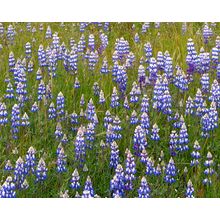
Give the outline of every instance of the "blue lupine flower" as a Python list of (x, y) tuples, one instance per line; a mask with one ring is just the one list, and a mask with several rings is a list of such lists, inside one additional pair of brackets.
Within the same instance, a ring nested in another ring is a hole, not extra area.
[(43, 67), (47, 65), (46, 60), (46, 55), (45, 51), (42, 44), (41, 46), (40, 44), (38, 51), (38, 62), (40, 67)]
[(150, 63), (149, 62), (153, 54), (152, 51), (152, 47), (149, 41), (148, 43), (144, 44), (144, 48), (146, 59), (146, 63)]
[(45, 35), (46, 39), (52, 38), (52, 32), (50, 26), (48, 26), (46, 32), (46, 37)]
[(26, 58), (29, 59), (31, 58), (32, 48), (31, 44), (28, 42), (27, 42), (25, 46), (25, 48)]
[(159, 141), (160, 140), (159, 131), (160, 130), (157, 124), (155, 123), (153, 126), (151, 134), (151, 139), (157, 141)]
[(121, 121), (117, 115), (116, 115), (113, 121), (113, 122), (112, 126), (113, 125), (112, 129), (115, 135), (115, 139), (117, 140), (122, 138), (122, 137), (121, 133), (120, 133), (122, 129), (121, 125)]
[(47, 177), (47, 173), (48, 169), (46, 168), (46, 164), (44, 160), (41, 158), (39, 161), (39, 162), (36, 169), (36, 175), (35, 173), (36, 177), (36, 182), (41, 182), (45, 181)]
[(219, 84), (217, 80), (214, 80), (211, 87), (210, 93), (209, 100), (212, 101), (216, 102), (217, 106), (218, 107), (219, 107), (220, 99), (220, 88)]
[(16, 188), (14, 182), (13, 184), (13, 180), (11, 176), (8, 176), (6, 180), (0, 188), (0, 198), (14, 198), (16, 197), (16, 193), (15, 188)]
[(147, 95), (145, 94), (142, 99), (141, 106), (141, 110), (139, 110), (143, 113), (144, 112), (148, 113), (149, 109), (149, 99)]
[(137, 103), (139, 100), (139, 96), (141, 95), (141, 91), (139, 86), (138, 86), (136, 82), (133, 82), (132, 87), (132, 89), (130, 93), (130, 102), (133, 103)]
[(172, 59), (168, 53), (166, 57), (165, 56), (164, 67), (164, 73), (166, 78), (170, 81), (173, 79), (173, 66)]
[(175, 76), (174, 81), (174, 85), (183, 92), (188, 90), (188, 80), (184, 72), (179, 68), (178, 69)]
[(153, 83), (155, 83), (157, 81), (158, 75), (158, 71), (157, 62), (155, 58), (153, 57), (151, 58), (150, 58), (148, 70), (149, 70), (149, 80)]
[(146, 160), (146, 172), (145, 170), (146, 175), (153, 175), (155, 173), (154, 162), (153, 158), (149, 157), (147, 157)]
[(69, 64), (69, 70), (73, 72), (71, 73), (75, 73), (73, 74), (77, 73), (78, 67), (78, 59), (77, 48), (75, 48), (73, 47), (70, 53), (68, 58)]
[(32, 61), (31, 59), (28, 63), (28, 71), (27, 69), (28, 73), (32, 73), (33, 71), (34, 63)]
[(167, 165), (165, 170), (165, 174), (166, 174), (164, 178), (165, 182), (169, 184), (171, 184), (177, 181), (175, 179), (174, 177), (176, 176), (176, 168), (173, 160), (172, 157), (171, 157), (168, 164)]
[(147, 112), (143, 112), (143, 114), (141, 116), (140, 125), (141, 127), (144, 131), (147, 136), (149, 133), (150, 124), (149, 117)]
[(186, 102), (185, 113), (185, 115), (192, 115), (194, 110), (194, 104), (193, 99), (189, 96)]
[(115, 88), (114, 86), (113, 91), (111, 98), (111, 102), (110, 106), (113, 108), (115, 108), (119, 106), (120, 105), (119, 102), (119, 98), (118, 93), (116, 87)]
[(127, 96), (125, 96), (123, 106), (126, 110), (130, 110), (130, 108)]
[(52, 102), (49, 107), (48, 110), (48, 117), (51, 121), (51, 119), (55, 119), (56, 117), (56, 109), (53, 102)]
[(148, 185), (147, 181), (145, 177), (142, 177), (140, 186), (138, 190), (138, 197), (141, 198), (150, 198), (150, 193), (151, 191)]
[(41, 80), (39, 85), (38, 88), (38, 101), (40, 101), (44, 98), (43, 97), (46, 93), (46, 88), (43, 80)]
[(20, 189), (21, 187), (21, 185), (24, 181), (26, 172), (25, 174), (25, 167), (23, 159), (20, 156), (16, 162), (15, 168), (14, 171), (14, 181), (17, 188)]
[(177, 150), (180, 151), (180, 152), (189, 150), (188, 144), (189, 142), (187, 129), (185, 123), (183, 123), (181, 127), (179, 135), (178, 146)]
[(218, 113), (216, 107), (216, 103), (214, 102), (212, 102), (210, 106), (210, 108), (211, 109), (207, 110), (209, 116), (210, 124), (210, 130), (213, 130), (218, 127)]
[(133, 155), (131, 154), (130, 150), (126, 149), (127, 159), (126, 157), (125, 168), (125, 189), (128, 190), (132, 190), (133, 188), (133, 180), (135, 180), (136, 166)]
[(143, 150), (147, 147), (147, 143), (146, 136), (144, 131), (140, 125), (138, 125), (135, 129), (133, 139), (133, 147), (135, 154), (135, 155), (139, 156), (141, 154), (142, 150)]
[(156, 176), (160, 176), (161, 174), (161, 167), (159, 163), (156, 168), (154, 170), (154, 175)]
[(36, 80), (39, 80), (39, 82), (42, 78), (42, 73), (40, 68), (39, 68), (36, 73)]
[(119, 89), (122, 94), (124, 94), (126, 90), (127, 86), (127, 82), (128, 78), (127, 74), (125, 70), (125, 67), (123, 66), (118, 66), (118, 70), (116, 74), (116, 81), (119, 86)]
[(11, 122), (11, 130), (13, 139), (17, 139), (18, 137), (17, 135), (19, 131), (20, 121), (20, 109), (18, 105), (16, 104), (14, 104), (13, 108), (12, 106)]
[(34, 112), (32, 113), (37, 112), (39, 111), (39, 108), (37, 102), (34, 102), (34, 103), (31, 108), (31, 112)]
[(108, 68), (108, 62), (106, 56), (103, 60), (102, 66), (100, 72), (102, 74), (108, 74), (110, 72)]
[(144, 149), (143, 149), (140, 155), (140, 161), (144, 164), (146, 165), (148, 161), (148, 155), (146, 150)]
[(133, 111), (130, 118), (130, 124), (134, 124), (133, 125), (137, 124), (139, 120), (138, 119), (137, 114), (135, 110), (133, 110)]
[(80, 182), (79, 184), (80, 177), (77, 169), (76, 168), (72, 174), (72, 177), (70, 181), (71, 182), (70, 186), (71, 188), (76, 190), (80, 188)]
[(12, 165), (10, 160), (7, 160), (7, 161), (4, 168), (5, 171), (12, 171), (14, 169)]
[(59, 121), (56, 126), (56, 128), (55, 133), (54, 133), (57, 140), (60, 140), (63, 136), (62, 126), (61, 125)]
[(140, 42), (140, 38), (137, 32), (134, 37), (134, 39), (135, 43), (139, 43)]
[(7, 99), (13, 99), (14, 97), (14, 90), (12, 84), (9, 82), (7, 86), (5, 97)]
[(100, 93), (99, 98), (99, 102), (100, 104), (104, 104), (106, 100), (105, 99), (103, 90), (101, 90)]
[(116, 168), (114, 177), (113, 178), (110, 182), (110, 190), (112, 191), (113, 195), (114, 198), (117, 194), (119, 197), (123, 197), (124, 196), (125, 184), (125, 177), (124, 173), (123, 168), (119, 163), (117, 167), (118, 168)]
[(13, 44), (15, 36), (15, 31), (14, 27), (10, 24), (8, 27), (6, 35), (8, 40), (9, 42), (10, 40), (10, 44)]
[(140, 65), (138, 69), (138, 81), (140, 85), (141, 88), (145, 86), (146, 82), (146, 78), (145, 69), (143, 65)]
[(5, 103), (1, 103), (0, 101), (0, 125), (6, 125), (8, 122), (8, 116), (7, 109)]
[(71, 127), (72, 131), (77, 131), (78, 129), (78, 124), (79, 124), (78, 120), (78, 116), (74, 111), (70, 116), (71, 125), (73, 125)]
[(150, 22), (145, 22), (142, 26), (142, 33), (146, 33), (147, 31), (150, 27)]
[(206, 22), (203, 28), (203, 33), (204, 43), (207, 44), (210, 37), (213, 35), (212, 30), (208, 25)]
[(199, 106), (201, 108), (204, 102), (203, 96), (201, 91), (198, 87), (197, 91), (194, 101), (194, 107), (196, 110)]
[(211, 53), (212, 68), (215, 69), (216, 69), (219, 63), (219, 49), (217, 47), (213, 47)]
[(178, 135), (176, 131), (174, 130), (173, 130), (170, 135), (169, 148), (169, 149), (171, 156), (175, 156), (176, 155), (176, 151), (178, 148), (179, 143), (178, 140)]
[(77, 76), (75, 79), (74, 86), (75, 90), (76, 89), (80, 88), (80, 84)]
[(87, 143), (86, 146), (87, 148), (92, 149), (93, 147), (93, 143), (95, 140), (95, 124), (93, 123), (89, 123), (87, 126), (87, 128), (85, 134)]
[(98, 82), (95, 82), (93, 85), (93, 91), (95, 96), (99, 96), (100, 94), (100, 88), (98, 84)]
[(92, 98), (91, 98), (88, 103), (86, 113), (87, 118), (89, 121), (93, 121), (93, 120), (95, 113), (95, 106), (94, 106)]
[(61, 141), (63, 144), (67, 144), (69, 140), (68, 139), (66, 134), (64, 134), (61, 140)]
[(204, 180), (203, 179), (203, 184), (206, 185), (210, 185), (212, 184), (212, 180), (211, 178), (215, 172), (214, 168), (213, 170), (214, 163), (212, 157), (212, 155), (209, 151), (207, 155), (207, 159), (204, 164), (204, 165), (206, 168), (204, 171), (204, 175), (206, 176)]
[(113, 117), (112, 119), (111, 114), (109, 110), (107, 110), (105, 114), (104, 121), (104, 127), (107, 128), (108, 128), (108, 125), (113, 122)]
[(160, 51), (158, 51), (157, 56), (157, 64), (158, 70), (164, 70), (164, 56), (162, 52)]
[(199, 152), (201, 148), (197, 140), (194, 142), (193, 150), (194, 149), (192, 153), (191, 154), (192, 159), (190, 165), (193, 166), (197, 167), (199, 164), (200, 163), (199, 160), (201, 156)]
[(56, 106), (57, 114), (57, 115), (61, 121), (64, 119), (64, 113), (65, 101), (64, 94), (63, 96), (62, 92), (60, 92), (57, 97), (56, 102), (57, 108)]
[(94, 191), (91, 180), (90, 176), (88, 176), (86, 181), (85, 184), (82, 196), (82, 198), (93, 198), (94, 196)]
[(190, 179), (187, 184), (186, 194), (186, 198), (194, 198), (194, 190), (193, 185)]
[(119, 163), (119, 151), (117, 143), (114, 141), (110, 144), (111, 151), (110, 162), (110, 167), (115, 169)]
[(35, 157), (36, 150), (31, 146), (28, 150), (28, 151), (25, 157), (25, 173), (27, 174), (31, 171), (33, 173), (35, 172), (36, 160), (36, 155)]
[(83, 127), (79, 127), (76, 137), (74, 144), (75, 146), (75, 160), (79, 162), (81, 166), (82, 166), (85, 161), (86, 154), (85, 149), (86, 145), (85, 142), (84, 131)]
[(90, 34), (88, 40), (88, 46), (91, 51), (94, 51), (95, 49), (95, 38), (93, 34)]
[(21, 119), (21, 121), (20, 126), (27, 127), (30, 125), (29, 118), (26, 112), (25, 112)]
[(62, 146), (57, 157), (57, 171), (58, 173), (62, 173), (67, 171), (66, 166), (66, 156), (64, 152), (64, 148), (63, 150)]
[(88, 66), (89, 64), (89, 69), (90, 71), (94, 71), (95, 69), (95, 67), (98, 61), (99, 55), (98, 57), (98, 52), (96, 51), (92, 52), (94, 51), (91, 51), (88, 57), (88, 62), (89, 60)]
[(205, 115), (201, 117), (201, 123), (202, 129), (201, 136), (205, 138), (208, 137), (209, 137), (209, 132), (211, 129), (210, 119), (208, 114), (206, 113)]

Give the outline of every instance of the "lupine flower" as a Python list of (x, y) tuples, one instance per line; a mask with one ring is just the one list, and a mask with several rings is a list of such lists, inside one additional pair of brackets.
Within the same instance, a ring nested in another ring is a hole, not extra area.
[(165, 57), (164, 66), (164, 70), (165, 76), (170, 82), (173, 78), (173, 66), (172, 59), (169, 54)]
[(207, 44), (209, 39), (212, 35), (213, 33), (212, 34), (212, 29), (209, 27), (207, 23), (206, 22), (203, 28), (203, 33), (204, 43)]
[(105, 99), (103, 90), (101, 90), (100, 93), (99, 98), (99, 102), (100, 104), (104, 104), (106, 100)]
[(57, 97), (56, 103), (57, 105), (56, 109), (57, 111), (57, 115), (61, 121), (62, 120), (65, 118), (63, 118), (64, 114), (64, 109), (65, 99), (63, 94), (61, 93), (63, 92), (60, 92)]
[(119, 151), (117, 143), (114, 141), (110, 144), (111, 150), (110, 163), (110, 167), (115, 169), (119, 163)]
[(10, 42), (10, 44), (13, 44), (15, 36), (15, 31), (14, 27), (10, 24), (8, 27), (6, 35), (7, 35), (7, 38)]
[(160, 140), (159, 131), (160, 130), (157, 124), (155, 123), (153, 126), (151, 134), (151, 139), (157, 141), (159, 141)]
[(154, 162), (153, 158), (149, 157), (147, 157), (146, 160), (146, 173), (145, 171), (146, 175), (153, 175), (155, 173)]
[(172, 157), (171, 157), (169, 162), (166, 167), (165, 174), (166, 174), (164, 178), (165, 182), (169, 184), (171, 184), (175, 182), (176, 181), (174, 177), (176, 176), (176, 168), (173, 160)]
[(156, 59), (152, 57), (153, 58), (150, 58), (148, 70), (149, 70), (149, 80), (153, 83), (155, 83), (157, 81), (158, 75), (158, 70), (157, 63)]
[(15, 183), (17, 188), (19, 189), (21, 188), (21, 184), (24, 182), (25, 176), (25, 169), (24, 162), (20, 156), (19, 158), (16, 162), (15, 168), (14, 171), (14, 181)]
[(78, 129), (78, 124), (79, 124), (78, 120), (78, 116), (74, 111), (70, 116), (70, 120), (72, 127), (71, 126), (72, 131), (77, 131)]
[(128, 77), (124, 66), (120, 66), (119, 65), (118, 70), (116, 74), (116, 82), (118, 83), (120, 92), (123, 94), (125, 93), (127, 87), (127, 83)]
[(150, 63), (149, 62), (152, 56), (152, 47), (149, 41), (148, 43), (144, 44), (144, 48), (146, 59), (146, 63)]
[(205, 138), (208, 137), (209, 137), (209, 132), (211, 129), (210, 119), (208, 114), (206, 113), (205, 115), (201, 117), (201, 123), (202, 129), (201, 136)]
[(7, 160), (7, 161), (4, 168), (5, 171), (12, 171), (14, 169), (12, 165), (10, 160)]
[(80, 177), (77, 169), (76, 168), (72, 174), (72, 177), (70, 181), (71, 182), (70, 186), (71, 188), (76, 190), (80, 188), (80, 182), (79, 184)]
[(150, 124), (149, 117), (147, 112), (143, 112), (143, 114), (141, 116), (140, 125), (141, 127), (144, 131), (147, 136), (150, 132), (149, 133)]
[(211, 87), (209, 99), (211, 101), (217, 102), (216, 103), (219, 108), (220, 98), (220, 88), (219, 84), (217, 80), (214, 80)]
[(89, 123), (87, 126), (87, 128), (85, 134), (87, 142), (86, 146), (88, 147), (86, 148), (92, 149), (94, 140), (95, 140), (95, 127), (94, 123)]
[(37, 102), (34, 102), (34, 103), (31, 108), (31, 112), (38, 112), (39, 110), (39, 108)]
[(139, 96), (141, 95), (141, 91), (139, 86), (138, 86), (136, 82), (133, 82), (132, 87), (132, 89), (130, 93), (130, 102), (133, 103), (137, 103), (139, 100)]
[(95, 38), (93, 34), (90, 34), (88, 40), (88, 46), (92, 52), (93, 51), (95, 50)]
[(194, 107), (194, 104), (193, 99), (189, 96), (186, 102), (185, 113), (185, 115), (192, 115), (194, 110), (193, 111)]
[(134, 39), (135, 43), (139, 43), (140, 39), (139, 35), (138, 34), (137, 32), (134, 37)]
[(66, 156), (64, 152), (64, 150), (65, 149), (61, 148), (57, 157), (57, 171), (58, 173), (62, 173), (67, 171), (66, 166)]
[(182, 91), (183, 91), (183, 92), (188, 90), (188, 81), (186, 76), (184, 72), (179, 68), (178, 69), (175, 76), (174, 81), (174, 85)]
[(31, 57), (32, 48), (30, 43), (28, 41), (25, 46), (25, 51), (27, 60), (28, 59), (32, 58)]
[(41, 182), (45, 181), (47, 177), (47, 173), (48, 169), (46, 167), (45, 161), (41, 158), (39, 161), (39, 162), (36, 169), (36, 182)]
[(111, 98), (111, 102), (110, 106), (113, 108), (115, 108), (119, 106), (120, 104), (119, 105), (119, 100), (118, 93), (116, 87), (115, 88), (114, 86), (113, 91)]
[(55, 133), (54, 133), (57, 140), (61, 139), (63, 136), (62, 127), (59, 121), (56, 126), (56, 128)]
[(85, 155), (86, 157), (85, 147), (86, 147), (84, 134), (83, 127), (79, 127), (76, 137), (74, 144), (75, 146), (75, 160), (79, 162), (82, 166), (85, 161)]
[(31, 146), (28, 150), (28, 151), (25, 157), (25, 173), (27, 174), (31, 171), (33, 174), (35, 171), (36, 162), (36, 158), (35, 156), (36, 150)]
[(90, 53), (88, 58), (89, 64), (88, 62), (89, 68), (90, 71), (94, 71), (95, 69), (95, 67), (98, 61), (99, 55), (98, 57), (98, 53), (96, 50), (95, 52), (91, 51), (91, 53)]
[(157, 64), (158, 70), (164, 70), (164, 56), (162, 52), (160, 51), (158, 51), (157, 56)]
[(212, 157), (212, 155), (209, 151), (207, 155), (207, 159), (204, 164), (204, 165), (206, 168), (204, 171), (204, 175), (206, 176), (204, 180), (203, 179), (203, 184), (206, 185), (211, 185), (212, 183), (211, 177), (212, 177), (215, 172), (215, 170), (213, 168), (214, 163)]
[(102, 66), (100, 72), (102, 74), (108, 74), (109, 73), (108, 64), (108, 63), (106, 56), (103, 60)]
[(9, 82), (7, 86), (5, 97), (7, 99), (13, 99), (14, 97), (14, 90), (12, 84)]
[(187, 30), (187, 22), (183, 22), (182, 25), (182, 33), (184, 36)]
[(0, 198), (15, 198), (16, 196), (15, 187), (16, 189), (14, 182), (13, 184), (13, 180), (11, 176), (8, 176), (6, 180), (0, 188)]
[(169, 149), (171, 156), (175, 156), (176, 154), (176, 149), (178, 149), (178, 143), (179, 145), (178, 139), (178, 135), (176, 131), (174, 130), (173, 130), (170, 135), (169, 148)]
[(135, 154), (135, 155), (139, 156), (142, 151), (143, 150), (147, 147), (147, 143), (146, 136), (144, 131), (140, 125), (138, 125), (135, 130), (134, 132), (133, 141), (133, 146)]
[(193, 196), (194, 193), (194, 190), (193, 185), (190, 179), (187, 184), (186, 194), (186, 198), (194, 198), (194, 194)]
[(56, 117), (56, 109), (53, 102), (52, 102), (49, 107), (48, 110), (48, 117), (51, 121), (51, 119), (55, 119)]
[(70, 53), (68, 58), (69, 64), (69, 70), (73, 72), (73, 73), (77, 73), (78, 67), (78, 58), (77, 49), (76, 47), (72, 47), (72, 49)]
[(86, 181), (85, 184), (82, 196), (82, 198), (93, 198), (94, 196), (94, 191), (91, 180), (90, 176), (88, 176)]
[(189, 150), (188, 143), (189, 142), (188, 138), (188, 134), (187, 129), (185, 123), (183, 123), (181, 127), (179, 135), (178, 146), (177, 150), (180, 151), (180, 152)]
[(86, 113), (87, 119), (90, 121), (92, 121), (95, 114), (95, 106), (94, 106), (92, 98), (91, 98), (88, 103)]
[(113, 122), (113, 119), (109, 110), (107, 110), (105, 114), (104, 121), (104, 127), (107, 128), (108, 128), (108, 125)]
[(215, 69), (217, 68), (219, 61), (219, 49), (217, 47), (213, 47), (211, 53), (212, 68)]
[(27, 190), (29, 187), (29, 185), (26, 179), (25, 179), (23, 183), (21, 185), (21, 189), (23, 190)]
[(125, 189), (128, 190), (132, 190), (133, 188), (133, 180), (135, 180), (136, 166), (133, 155), (131, 154), (130, 150), (126, 149), (127, 158), (125, 164)]
[(75, 79), (74, 88), (76, 89), (80, 88), (80, 84), (77, 76)]
[(19, 132), (19, 128), (18, 128), (20, 125), (20, 109), (18, 105), (16, 104), (14, 104), (13, 108), (12, 106), (11, 122), (11, 128), (12, 136), (15, 140), (16, 139), (18, 138), (17, 133)]
[(147, 181), (145, 177), (142, 177), (140, 186), (138, 190), (138, 197), (141, 198), (150, 198), (150, 193), (151, 191), (148, 185)]
[(113, 195), (114, 198), (117, 194), (119, 197), (123, 197), (124, 196), (125, 184), (125, 178), (123, 168), (120, 164), (118, 164), (116, 170), (115, 169), (115, 174), (113, 178), (110, 182), (110, 190), (112, 191)]
[(135, 110), (134, 109), (130, 118), (130, 124), (137, 124), (138, 122), (137, 114)]
[(0, 101), (0, 125), (6, 125), (8, 122), (8, 115), (5, 103), (1, 103)]
[(138, 81), (140, 85), (141, 89), (144, 85), (145, 87), (146, 79), (145, 69), (143, 65), (140, 65), (138, 69)]
[(36, 80), (41, 80), (42, 78), (42, 73), (40, 67), (36, 73)]
[(199, 163), (199, 160), (201, 156), (199, 152), (201, 148), (197, 140), (194, 142), (193, 150), (194, 149), (192, 153), (191, 154), (192, 159), (190, 164), (191, 166), (195, 166), (195, 167), (199, 165), (200, 161)]

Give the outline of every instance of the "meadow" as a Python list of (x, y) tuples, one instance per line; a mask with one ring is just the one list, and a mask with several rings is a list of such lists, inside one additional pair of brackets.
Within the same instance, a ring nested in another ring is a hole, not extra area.
[(93, 197), (110, 198), (203, 198), (220, 197), (220, 133), (218, 116), (220, 105), (220, 36), (220, 23), (129, 23), (85, 22), (83, 23), (0, 23), (0, 197), (43, 198), (57, 197), (68, 198), (89, 198)]

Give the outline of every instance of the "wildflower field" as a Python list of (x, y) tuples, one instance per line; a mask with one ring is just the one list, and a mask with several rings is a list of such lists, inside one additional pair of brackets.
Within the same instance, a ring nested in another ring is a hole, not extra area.
[(220, 91), (220, 23), (117, 23), (86, 22), (82, 23), (0, 23), (0, 198), (27, 198), (55, 197), (72, 198), (139, 198), (199, 198), (220, 197), (220, 130), (219, 125)]

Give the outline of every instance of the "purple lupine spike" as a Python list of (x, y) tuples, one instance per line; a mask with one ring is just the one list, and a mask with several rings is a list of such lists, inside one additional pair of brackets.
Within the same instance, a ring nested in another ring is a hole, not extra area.
[(110, 182), (110, 189), (112, 192), (114, 198), (117, 194), (119, 197), (123, 197), (124, 196), (125, 184), (125, 177), (124, 173), (123, 168), (120, 164), (118, 164), (116, 169), (115, 170), (115, 174), (113, 178)]
[(77, 169), (76, 168), (72, 174), (72, 177), (70, 181), (71, 182), (70, 186), (71, 188), (76, 190), (80, 188), (80, 182), (79, 184), (80, 177)]
[(159, 131), (160, 130), (157, 124), (155, 123), (153, 126), (151, 134), (151, 139), (155, 141), (159, 141), (160, 140)]
[(178, 140), (178, 135), (176, 131), (174, 130), (173, 130), (170, 135), (169, 148), (170, 154), (172, 157), (176, 155), (176, 151), (178, 148), (179, 143)]
[(41, 182), (45, 181), (47, 177), (47, 173), (48, 169), (47, 169), (45, 161), (41, 158), (39, 161), (38, 165), (37, 166), (35, 176), (36, 174), (36, 182)]
[(90, 176), (88, 176), (86, 181), (85, 184), (82, 196), (82, 198), (93, 198), (94, 196), (94, 191), (92, 183)]
[(35, 171), (36, 162), (36, 158), (35, 153), (36, 155), (36, 150), (31, 146), (28, 150), (26, 155), (25, 158), (25, 173), (28, 174), (30, 172), (34, 173)]
[(110, 106), (113, 108), (115, 108), (119, 106), (119, 104), (120, 106), (118, 93), (116, 87), (114, 87), (113, 90), (111, 98), (111, 102)]
[(186, 198), (194, 198), (194, 190), (193, 185), (190, 179), (187, 184), (186, 194)]
[(142, 151), (143, 150), (147, 147), (147, 143), (146, 136), (144, 131), (140, 125), (138, 125), (135, 129), (133, 139), (133, 147), (135, 154), (135, 155), (140, 156), (140, 155)]
[(119, 163), (119, 151), (117, 143), (114, 141), (110, 144), (111, 151), (110, 162), (110, 167), (115, 169)]
[(14, 171), (14, 182), (16, 186), (16, 188), (20, 189), (21, 188), (21, 184), (24, 182), (25, 176), (25, 167), (23, 159), (20, 156), (16, 162), (15, 168)]
[(14, 169), (12, 165), (10, 160), (7, 160), (7, 161), (4, 168), (5, 171), (13, 171)]
[(130, 150), (126, 149), (126, 154), (127, 156), (125, 164), (125, 189), (128, 190), (132, 190), (133, 188), (133, 181), (135, 180), (136, 166), (134, 159), (134, 157), (131, 153)]
[(0, 101), (0, 125), (4, 126), (5, 125), (8, 123), (8, 114), (7, 110), (6, 105), (5, 103), (1, 103)]
[(16, 189), (15, 185), (13, 181), (13, 178), (10, 176), (8, 176), (6, 180), (0, 188), (0, 198), (14, 198), (16, 197), (16, 193), (15, 189)]
[(165, 174), (166, 174), (164, 178), (164, 181), (169, 184), (172, 184), (177, 181), (175, 180), (176, 172), (176, 168), (174, 162), (175, 161), (171, 158), (173, 157), (171, 157), (168, 164), (167, 165), (165, 170)]
[(66, 164), (66, 157), (67, 157), (64, 152), (64, 148), (63, 150), (62, 146), (57, 157), (57, 171), (58, 173), (62, 173), (67, 171)]
[(214, 165), (213, 158), (212, 154), (209, 151), (207, 155), (207, 159), (204, 164), (204, 166), (207, 168), (204, 170), (205, 178), (203, 181), (203, 184), (206, 185), (211, 185), (212, 183), (212, 179), (211, 177), (215, 174), (215, 170), (213, 168)]
[(65, 104), (65, 100), (64, 96), (62, 92), (60, 92), (57, 97), (56, 102), (57, 117), (58, 117), (60, 121), (64, 120), (64, 112)]
[(151, 191), (148, 185), (147, 181), (145, 177), (142, 177), (140, 186), (138, 190), (138, 197), (141, 198), (150, 198), (150, 193)]
[(192, 159), (190, 163), (191, 166), (197, 167), (199, 164), (200, 163), (199, 160), (201, 156), (199, 152), (201, 148), (198, 141), (196, 140), (194, 143), (193, 149), (194, 149), (192, 153), (191, 154)]
[(178, 145), (178, 149), (177, 150), (181, 152), (186, 151), (190, 150), (189, 149), (188, 145), (189, 141), (188, 136), (187, 128), (185, 124), (186, 123), (183, 123), (180, 130), (179, 135)]

